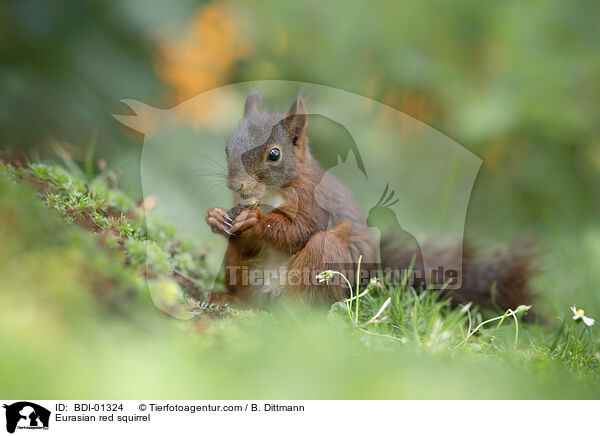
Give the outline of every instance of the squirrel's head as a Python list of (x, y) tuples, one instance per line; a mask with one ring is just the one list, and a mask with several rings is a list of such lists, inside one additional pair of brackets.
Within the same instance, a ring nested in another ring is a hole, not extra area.
[(244, 109), (244, 118), (228, 141), (226, 149), (228, 165), (227, 187), (245, 199), (254, 197), (260, 200), (268, 192), (282, 187), (294, 178), (306, 154), (307, 146), (306, 131), (308, 123), (308, 115), (302, 97), (297, 97), (286, 114), (282, 116), (277, 114), (260, 112), (260, 97), (254, 91), (247, 96)]

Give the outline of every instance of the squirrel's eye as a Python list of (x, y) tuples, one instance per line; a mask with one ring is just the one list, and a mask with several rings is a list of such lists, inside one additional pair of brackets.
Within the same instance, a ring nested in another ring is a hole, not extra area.
[(271, 161), (275, 161), (279, 160), (281, 154), (279, 148), (275, 147), (271, 149), (268, 154), (268, 160)]

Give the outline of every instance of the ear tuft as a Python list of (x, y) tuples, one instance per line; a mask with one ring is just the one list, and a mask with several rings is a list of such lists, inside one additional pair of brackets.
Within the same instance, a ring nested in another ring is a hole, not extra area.
[(255, 91), (251, 91), (248, 95), (245, 102), (244, 109), (244, 118), (248, 117), (248, 116), (259, 112), (260, 110), (261, 100), (259, 94)]
[(283, 125), (290, 134), (294, 144), (298, 145), (298, 140), (305, 136), (308, 123), (308, 115), (302, 96), (297, 96), (288, 111), (283, 118)]

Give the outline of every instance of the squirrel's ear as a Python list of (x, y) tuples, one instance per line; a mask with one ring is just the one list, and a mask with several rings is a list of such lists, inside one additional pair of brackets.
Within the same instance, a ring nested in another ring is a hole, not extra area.
[(253, 91), (248, 94), (245, 101), (244, 110), (244, 118), (248, 116), (260, 112), (260, 103), (261, 105), (260, 97), (257, 92)]
[(298, 96), (294, 101), (288, 111), (283, 118), (283, 122), (284, 126), (291, 136), (294, 144), (297, 144), (297, 141), (305, 135), (308, 123), (308, 116), (305, 104), (301, 96)]

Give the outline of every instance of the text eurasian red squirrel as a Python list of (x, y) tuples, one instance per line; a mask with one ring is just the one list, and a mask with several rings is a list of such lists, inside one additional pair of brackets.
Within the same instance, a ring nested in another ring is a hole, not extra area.
[[(231, 302), (243, 304), (261, 296), (297, 296), (313, 301), (332, 302), (346, 297), (348, 290), (344, 282), (320, 282), (314, 279), (321, 271), (356, 265), (361, 255), (363, 264), (372, 266), (376, 261), (376, 245), (366, 219), (354, 197), (342, 183), (321, 167), (311, 154), (307, 136), (308, 114), (302, 97), (298, 96), (285, 115), (261, 112), (259, 95), (251, 92), (246, 99), (243, 119), (227, 143), (226, 150), (228, 166), (227, 186), (233, 192), (235, 208), (228, 211), (218, 206), (207, 211), (206, 220), (213, 231), (229, 238), (225, 261), (225, 281), (229, 293), (212, 293), (209, 303), (219, 305)], [(528, 280), (532, 273), (529, 256), (524, 253), (504, 254), (482, 262), (467, 245), (462, 252), (462, 287), (452, 293), (453, 302), (460, 303), (471, 301), (484, 307), (492, 302), (504, 309), (531, 303), (532, 297), (528, 289)], [(407, 269), (415, 254), (410, 247), (388, 244), (381, 247), (381, 263), (383, 267)], [(353, 287), (355, 274), (348, 274)]]

